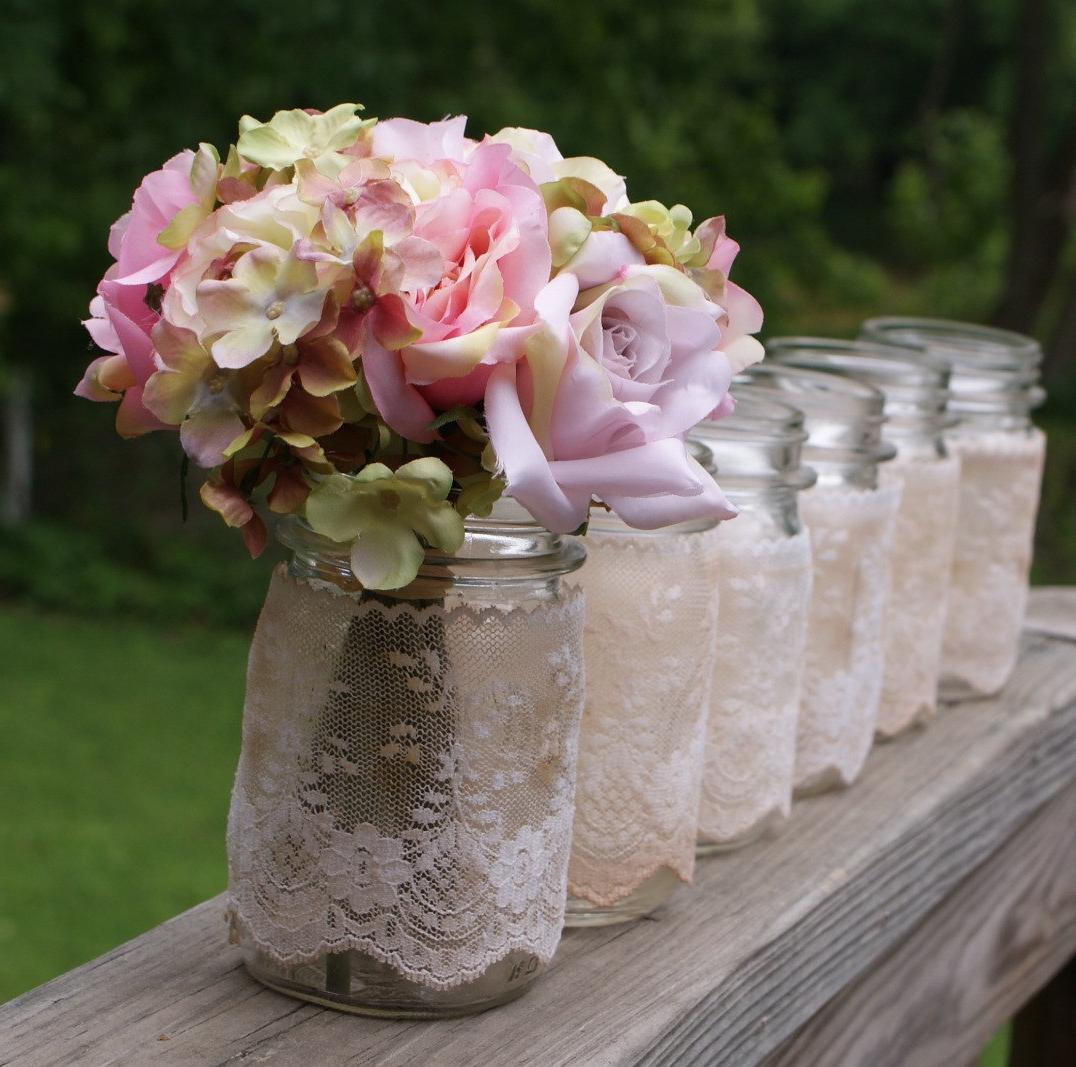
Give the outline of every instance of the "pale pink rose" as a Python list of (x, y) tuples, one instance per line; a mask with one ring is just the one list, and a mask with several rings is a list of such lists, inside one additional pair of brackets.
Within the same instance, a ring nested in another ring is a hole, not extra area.
[(709, 475), (688, 454), (682, 435), (722, 402), (732, 374), (727, 359), (715, 347), (720, 337), (701, 292), (694, 307), (677, 306), (657, 297), (661, 289), (644, 276), (606, 293), (582, 298), (589, 303), (573, 315), (579, 284), (572, 274), (564, 272), (547, 285), (536, 301), (541, 326), (528, 341), (525, 360), (495, 366), (490, 375), (484, 403), (488, 429), (511, 494), (549, 529), (569, 533), (587, 520), (592, 496), (601, 499), (631, 526), (648, 529), (697, 518), (730, 518), (736, 513)]
[(518, 358), (525, 338), (533, 331), (534, 298), (548, 281), (551, 265), (545, 203), (534, 181), (512, 161), (509, 146), (487, 144), (479, 146), (460, 168), (459, 185), (446, 188), (438, 198), (417, 205), (414, 236), (436, 248), (446, 266), (443, 278), (432, 287), (383, 295), (370, 315), (361, 363), (379, 411), (393, 429), (413, 441), (430, 442), (437, 434), (428, 428), (437, 410), (480, 401), (493, 365)]
[(173, 157), (160, 169), (146, 176), (135, 193), (131, 210), (115, 224), (110, 235), (109, 248), (117, 262), (115, 281), (127, 285), (143, 285), (161, 280), (174, 266), (182, 253), (182, 249), (169, 249), (159, 243), (158, 238), (181, 210), (198, 202), (199, 197), (192, 185), (190, 174), (196, 153), (186, 150)]

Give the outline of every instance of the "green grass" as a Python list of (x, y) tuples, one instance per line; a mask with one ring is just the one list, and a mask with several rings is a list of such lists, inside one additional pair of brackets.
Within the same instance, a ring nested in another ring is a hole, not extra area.
[(224, 838), (228, 796), (239, 746), (247, 635), (233, 631), (183, 631), (110, 619), (105, 622), (54, 616), (5, 605), (0, 611), (0, 739), (0, 1002), (85, 961), (225, 888)]
[(1007, 1025), (995, 1035), (983, 1053), (980, 1062), (980, 1067), (1006, 1067), (1009, 1061), (1010, 1029)]

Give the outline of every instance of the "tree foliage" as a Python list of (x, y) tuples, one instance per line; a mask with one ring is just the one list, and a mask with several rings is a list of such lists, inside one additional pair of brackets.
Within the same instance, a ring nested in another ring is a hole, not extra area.
[[(266, 118), (277, 108), (363, 100), (370, 114), (428, 119), (466, 111), (472, 134), (510, 124), (547, 128), (567, 153), (597, 154), (624, 173), (637, 196), (684, 202), (700, 217), (722, 211), (743, 247), (736, 274), (768, 308), (768, 332), (818, 330), (851, 334), (866, 313), (889, 310), (985, 318), (1004, 304), (1013, 242), (1014, 175), (1036, 167), (1046, 176), (1028, 195), (1046, 197), (1065, 230), (1026, 327), (1049, 331), (1069, 313), (1071, 199), (1059, 201), (1076, 110), (1076, 10), (1059, 0), (1028, 0), (1047, 26), (1031, 25), (1018, 0), (721, 0), (645, 5), (603, 0), (568, 5), (561, 0), (370, 0), (349, 6), (336, 0), (191, 0), (179, 5), (161, 0), (6, 0), (0, 47), (0, 286), (10, 305), (0, 321), (0, 360), (29, 367), (51, 413), (39, 446), (54, 475), (44, 493), (45, 509), (71, 514), (102, 489), (121, 443), (105, 443), (107, 414), (67, 398), (87, 358), (87, 341), (78, 324), (107, 261), (106, 228), (127, 206), (138, 179), (180, 148), (208, 140), (226, 147), (243, 112)], [(156, 490), (167, 445), (142, 458), (147, 496), (172, 502), (174, 486)], [(1018, 138), (1021, 107), (1035, 118), (1037, 139)], [(1053, 231), (1020, 251), (1033, 259), (1060, 236)], [(95, 447), (72, 455), (71, 438), (92, 434)], [(1029, 83), (1027, 48), (1041, 70)]]

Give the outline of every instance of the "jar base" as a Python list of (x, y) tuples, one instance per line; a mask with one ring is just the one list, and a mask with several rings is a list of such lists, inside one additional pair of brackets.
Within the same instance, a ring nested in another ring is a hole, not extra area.
[(613, 904), (603, 905), (569, 894), (567, 904), (564, 924), (566, 928), (591, 927), (605, 926), (635, 921), (646, 917), (667, 901), (681, 881), (679, 876), (668, 867), (662, 867), (642, 883), (635, 891)]
[(795, 785), (793, 791), (793, 800), (802, 800), (832, 792), (842, 791), (848, 788), (853, 784), (855, 779), (848, 780), (838, 770), (830, 769), (814, 775)]
[(977, 688), (961, 678), (953, 677), (943, 677), (939, 683), (938, 692), (939, 702), (954, 703), (986, 699), (995, 695), (1004, 687), (1004, 683), (993, 687)]
[(479, 1013), (517, 999), (528, 990), (532, 982), (545, 968), (536, 957), (525, 953), (514, 953), (490, 967), (480, 978), (446, 989), (434, 989), (406, 979), (389, 966), (357, 952), (335, 954), (332, 958), (349, 957), (342, 984), (348, 986), (348, 991), (336, 992), (328, 988), (326, 959), (296, 966), (281, 965), (256, 951), (246, 953), (244, 964), (250, 976), (267, 987), (286, 996), (347, 1013), (380, 1018), (423, 1020), (455, 1018)]
[(729, 853), (753, 844), (761, 840), (774, 838), (779, 835), (787, 819), (783, 812), (773, 811), (747, 830), (733, 838), (722, 841), (710, 841), (698, 840), (696, 847), (696, 858), (702, 858)]

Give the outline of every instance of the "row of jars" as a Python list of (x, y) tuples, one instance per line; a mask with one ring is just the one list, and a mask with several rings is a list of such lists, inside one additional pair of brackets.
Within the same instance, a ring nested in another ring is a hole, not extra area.
[[(305, 736), (289, 729), (272, 752), (272, 728), (253, 716), (250, 691), (229, 837), (233, 927), (255, 977), (291, 994), (366, 1013), (433, 1016), (479, 1010), (518, 996), (548, 962), (561, 929), (642, 918), (692, 877), (696, 856), (729, 850), (780, 830), (795, 798), (855, 782), (874, 743), (930, 719), (940, 699), (996, 693), (1013, 669), (1024, 605), (1045, 442), (1028, 417), (1039, 398), (1037, 344), (1013, 333), (935, 320), (879, 319), (866, 322), (860, 342), (781, 337), (767, 344), (767, 360), (735, 380), (736, 412), (698, 427), (693, 447), (741, 514), (720, 526), (698, 521), (656, 531), (631, 530), (611, 514), (595, 513), (586, 538), (587, 564), (577, 541), (538, 530), (508, 502), (486, 523), (472, 526), (461, 558), (429, 560), (417, 582), (386, 607), (348, 578), (346, 554), (292, 531), (293, 563), (276, 595), (284, 633), (305, 610), (315, 631), (333, 612), (337, 649), (324, 679), (304, 679), (298, 691), (313, 694)], [(340, 835), (372, 827), (387, 866), (360, 865), (368, 886), (337, 893)], [(337, 849), (324, 876), (326, 842), (314, 827), (300, 850), (250, 828), (278, 817), (281, 793), (301, 798), (280, 833), (291, 843), (302, 820), (332, 824)], [(267, 852), (287, 865), (294, 896), (257, 863)], [(352, 779), (310, 775), (329, 763), (371, 768)], [(415, 816), (421, 795), (441, 797), (444, 809)], [(293, 783), (255, 784), (294, 763)], [(264, 613), (258, 636), (277, 653), (281, 635), (268, 635)], [(455, 689), (435, 677), (450, 658)], [(253, 811), (266, 794), (273, 798), (269, 815)], [(572, 645), (582, 639), (585, 681)], [(554, 907), (567, 882), (566, 910)], [(439, 818), (445, 833), (425, 832)]]

